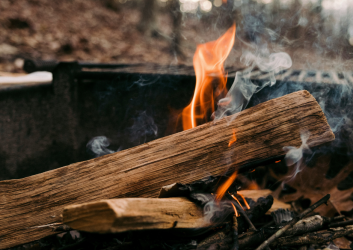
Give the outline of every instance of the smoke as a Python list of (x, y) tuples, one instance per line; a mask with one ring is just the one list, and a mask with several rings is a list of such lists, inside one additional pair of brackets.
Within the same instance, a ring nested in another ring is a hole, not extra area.
[[(219, 100), (217, 109), (213, 115), (214, 120), (222, 119), (223, 117), (232, 115), (239, 112), (247, 107), (251, 97), (265, 87), (274, 85), (276, 83), (275, 74), (281, 70), (290, 68), (292, 65), (292, 61), (290, 57), (287, 53), (282, 52), (269, 54), (267, 49), (256, 55), (247, 50), (242, 56), (241, 60), (245, 65), (250, 66), (245, 70), (241, 72), (237, 72), (233, 84), (230, 89), (225, 98)], [(269, 74), (269, 80), (255, 85), (250, 79), (251, 71), (257, 66), (260, 70)]]
[(142, 87), (154, 84), (158, 82), (159, 80), (160, 82), (160, 77), (158, 76), (155, 77), (151, 80), (145, 79), (141, 76), (140, 75), (139, 80), (133, 82), (127, 89), (129, 90), (135, 86), (140, 87)]
[(231, 205), (231, 202), (227, 201), (216, 201), (213, 195), (202, 193), (195, 193), (191, 195), (191, 198), (196, 201), (199, 205), (203, 207), (203, 212), (204, 216), (203, 218), (207, 223), (216, 224), (221, 223), (226, 220), (227, 216), (232, 213), (234, 211)]
[(286, 165), (289, 167), (293, 167), (293, 171), (288, 175), (286, 176), (284, 181), (287, 182), (294, 179), (298, 173), (302, 171), (303, 161), (303, 155), (306, 154), (312, 154), (312, 152), (309, 147), (307, 143), (308, 140), (311, 134), (307, 131), (304, 132), (301, 132), (300, 138), (301, 138), (302, 143), (300, 147), (299, 148), (291, 146), (287, 146), (283, 147), (283, 149), (286, 153), (285, 158)]
[(134, 121), (133, 125), (129, 129), (131, 134), (130, 139), (133, 142), (135, 142), (139, 144), (144, 143), (146, 142), (148, 138), (153, 137), (151, 138), (157, 137), (158, 133), (158, 128), (154, 121), (154, 120), (151, 116), (147, 115), (146, 111), (142, 111), (134, 120)]
[[(158, 136), (158, 128), (154, 121), (154, 120), (151, 116), (147, 115), (146, 111), (144, 111), (139, 113), (137, 117), (135, 118), (132, 126), (128, 128), (127, 132), (129, 136), (128, 139), (129, 140), (128, 144), (137, 145), (144, 143)], [(122, 146), (120, 146), (118, 150), (115, 151), (108, 148), (110, 145), (110, 140), (105, 136), (98, 136), (93, 138), (88, 142), (86, 146), (88, 153), (94, 157), (99, 157), (104, 155), (109, 154), (122, 150)], [(125, 145), (127, 143), (122, 141), (121, 145)]]
[(89, 153), (95, 157), (99, 157), (104, 155), (113, 153), (116, 152), (107, 148), (110, 146), (110, 143), (107, 137), (103, 136), (98, 136), (93, 138), (87, 143), (86, 147)]

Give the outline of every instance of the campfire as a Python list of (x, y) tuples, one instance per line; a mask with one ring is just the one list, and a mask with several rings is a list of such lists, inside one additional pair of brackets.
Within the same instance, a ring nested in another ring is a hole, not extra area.
[[(178, 113), (174, 128), (183, 127), (182, 131), (128, 149), (115, 152), (107, 148), (109, 144), (102, 136), (88, 144), (105, 150), (99, 157), (21, 179), (0, 181), (0, 249), (19, 246), (34, 249), (217, 249), (307, 249), (314, 246), (322, 248), (332, 246), (335, 239), (353, 239), (353, 222), (349, 215), (342, 214), (339, 208), (336, 213), (323, 213), (322, 207), (330, 205), (334, 207), (333, 193), (321, 191), (310, 195), (309, 205), (303, 204), (301, 197), (286, 203), (279, 193), (257, 182), (253, 177), (259, 174), (264, 178), (270, 176), (262, 171), (265, 167), (276, 176), (275, 182), (283, 186), (293, 184), (304, 170), (306, 155), (314, 155), (336, 139), (318, 99), (305, 89), (283, 95), (280, 93), (266, 101), (253, 100), (252, 96), (276, 84), (278, 74), (290, 75), (291, 60), (288, 54), (281, 52), (264, 55), (246, 54), (243, 59), (248, 67), (236, 72), (232, 86), (227, 90), (228, 73), (223, 66), (234, 44), (236, 29), (234, 24), (218, 40), (198, 45), (193, 59), (196, 78), (194, 93), (191, 102)], [(262, 82), (252, 81), (253, 73), (261, 71)], [(283, 167), (288, 170), (283, 175)]]

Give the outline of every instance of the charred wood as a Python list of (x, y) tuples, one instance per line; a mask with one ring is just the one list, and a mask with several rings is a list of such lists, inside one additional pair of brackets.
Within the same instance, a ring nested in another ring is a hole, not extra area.
[(238, 228), (237, 217), (235, 213), (234, 214), (232, 220), (232, 233), (233, 243), (231, 249), (232, 250), (237, 250), (239, 249), (238, 236)]
[[(270, 209), (273, 204), (273, 199), (272, 195), (268, 195), (267, 197), (263, 197), (259, 198), (255, 205), (251, 206), (250, 210), (246, 210), (245, 213), (249, 219), (249, 220), (254, 222), (264, 216), (269, 209)], [(246, 225), (250, 224), (246, 221), (246, 218), (240, 217), (238, 218), (239, 232), (243, 232), (248, 228), (250, 228)], [(252, 228), (255, 232), (257, 230), (253, 228)]]

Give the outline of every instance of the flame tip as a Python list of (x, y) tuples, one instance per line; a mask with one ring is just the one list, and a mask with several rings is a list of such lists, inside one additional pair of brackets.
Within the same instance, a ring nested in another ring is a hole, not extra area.
[[(227, 92), (226, 86), (227, 80), (224, 74), (224, 69), (223, 65), (231, 50), (234, 44), (236, 27), (234, 23), (221, 37), (214, 41), (203, 44), (199, 44), (196, 49), (193, 60), (196, 77), (196, 84), (192, 102), (182, 111), (182, 119), (183, 129), (185, 130), (196, 127), (201, 122), (197, 120), (202, 120), (202, 122), (208, 121), (208, 114), (210, 111), (214, 111), (215, 102), (214, 98), (218, 99), (224, 96)], [(212, 85), (214, 78), (219, 79), (217, 91), (210, 94), (206, 90), (210, 88), (215, 89)]]

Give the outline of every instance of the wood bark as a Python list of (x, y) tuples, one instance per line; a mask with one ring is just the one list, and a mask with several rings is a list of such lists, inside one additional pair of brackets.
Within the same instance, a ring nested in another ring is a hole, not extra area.
[(95, 233), (118, 233), (133, 230), (168, 229), (176, 228), (191, 229), (208, 227), (210, 224), (203, 216), (202, 209), (186, 198), (180, 197), (175, 198), (126, 198), (105, 200), (77, 205), (72, 205), (65, 208), (63, 212), (63, 222), (73, 229)]
[[(300, 91), (268, 101), (243, 111), (235, 115), (233, 120), (229, 117), (216, 122), (212, 122), (129, 149), (83, 162), (73, 164), (36, 175), (21, 179), (0, 181), (0, 249), (6, 248), (36, 240), (54, 233), (50, 228), (33, 228), (37, 226), (59, 222), (64, 207), (68, 205), (90, 202), (105, 199), (128, 197), (157, 197), (160, 187), (176, 182), (187, 183), (212, 175), (217, 175), (234, 171), (242, 165), (255, 161), (266, 159), (270, 157), (284, 155), (283, 146), (301, 146), (300, 131), (305, 130), (310, 131), (309, 146), (315, 146), (334, 140), (334, 136), (320, 107), (313, 96), (308, 91)], [(228, 148), (228, 143), (236, 129), (237, 141)]]

